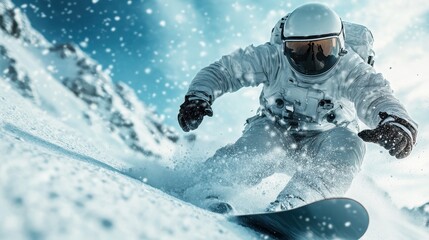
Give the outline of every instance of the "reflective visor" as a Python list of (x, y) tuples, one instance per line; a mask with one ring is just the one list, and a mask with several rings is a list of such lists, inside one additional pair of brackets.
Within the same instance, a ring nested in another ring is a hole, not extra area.
[(284, 52), (289, 62), (294, 69), (303, 74), (310, 75), (316, 75), (321, 74), (329, 70), (336, 64), (339, 59), (340, 48), (339, 39), (335, 37), (325, 39), (310, 41), (285, 41), (284, 48)]

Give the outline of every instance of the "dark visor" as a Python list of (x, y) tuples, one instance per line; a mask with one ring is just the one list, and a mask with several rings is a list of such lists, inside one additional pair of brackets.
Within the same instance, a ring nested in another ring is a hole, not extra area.
[(294, 69), (303, 74), (310, 75), (316, 75), (321, 74), (329, 70), (335, 65), (339, 58), (340, 49), (339, 45), (339, 41), (337, 37), (335, 37), (326, 39), (310, 41), (285, 41), (284, 48), (284, 52), (289, 62)]

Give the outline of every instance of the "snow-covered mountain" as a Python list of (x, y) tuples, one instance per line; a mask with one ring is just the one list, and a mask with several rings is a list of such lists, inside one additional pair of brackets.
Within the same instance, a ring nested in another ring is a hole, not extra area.
[[(139, 100), (136, 94), (126, 84), (113, 82), (109, 75), (109, 71), (98, 64), (73, 43), (51, 45), (40, 33), (32, 29), (27, 17), (8, 0), (0, 0), (0, 221), (0, 239), (175, 239), (267, 239), (267, 237), (229, 221), (224, 217), (196, 207), (153, 187), (165, 188), (186, 184), (187, 178), (191, 178), (192, 172), (182, 174), (169, 168), (178, 160), (190, 158), (186, 148), (181, 150), (182, 138), (163, 123), (161, 118)], [(365, 174), (371, 171), (365, 170), (357, 177), (347, 195), (363, 203), (369, 210), (371, 221), (369, 228), (363, 239), (429, 239), (429, 231), (424, 228), (424, 223), (412, 220), (414, 215), (405, 214), (393, 204), (387, 192)], [(237, 194), (231, 201), (240, 212), (260, 211), (284, 185), (285, 176), (273, 176), (251, 189), (237, 188)], [(423, 213), (428, 209), (424, 206), (415, 210)]]
[[(102, 138), (105, 142), (107, 137), (120, 144), (124, 145), (136, 152), (146, 156), (161, 158), (171, 155), (179, 136), (172, 128), (165, 125), (155, 111), (151, 109), (138, 100), (137, 94), (124, 83), (114, 83), (109, 75), (109, 70), (105, 69), (81, 50), (78, 46), (72, 43), (60, 44), (51, 44), (39, 33), (32, 28), (26, 16), (9, 1), (1, 1), (0, 6), (0, 27), (2, 33), (0, 39), (0, 70), (3, 80), (7, 81), (22, 95), (28, 98), (38, 107), (44, 110), (49, 114), (53, 113), (71, 126), (75, 127), (90, 136), (98, 136), (91, 133), (97, 127), (102, 131), (112, 133)], [(73, 102), (74, 109), (71, 113), (70, 108), (64, 108), (65, 102)]]

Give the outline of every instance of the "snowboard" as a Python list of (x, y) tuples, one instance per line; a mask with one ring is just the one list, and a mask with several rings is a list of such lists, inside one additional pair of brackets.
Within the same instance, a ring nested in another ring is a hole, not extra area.
[(230, 220), (251, 228), (264, 234), (280, 239), (357, 239), (361, 238), (368, 228), (369, 222), (369, 216), (365, 208), (358, 202), (352, 199), (346, 198), (330, 198), (311, 203), (294, 209), (283, 211), (230, 216)]

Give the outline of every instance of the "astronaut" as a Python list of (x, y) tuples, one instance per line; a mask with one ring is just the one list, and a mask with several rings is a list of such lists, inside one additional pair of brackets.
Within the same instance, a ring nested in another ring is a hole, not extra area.
[[(257, 115), (248, 119), (242, 135), (236, 142), (220, 149), (206, 161), (197, 173), (201, 178), (200, 182), (185, 192), (185, 198), (204, 208), (220, 213), (229, 213), (234, 209), (227, 201), (231, 192), (230, 188), (236, 184), (255, 185), (265, 178), (277, 172), (290, 173), (291, 179), (273, 202), (267, 205), (266, 211), (276, 211), (295, 208), (320, 199), (344, 195), (350, 186), (355, 175), (359, 172), (365, 152), (365, 142), (377, 143), (389, 151), (390, 155), (400, 158), (405, 158), (410, 154), (416, 142), (417, 126), (400, 103), (393, 95), (388, 81), (350, 47), (345, 40), (344, 24), (335, 12), (323, 4), (312, 3), (303, 5), (290, 13), (282, 24), (280, 44), (268, 43), (257, 46), (252, 45), (226, 56), (199, 71), (191, 83), (184, 102), (180, 107), (178, 118), (179, 125), (186, 132), (197, 128), (205, 116), (211, 117), (213, 113), (211, 106), (216, 99), (227, 92), (234, 92), (243, 87), (263, 85)], [(370, 129), (359, 132), (358, 119), (367, 125)]]

